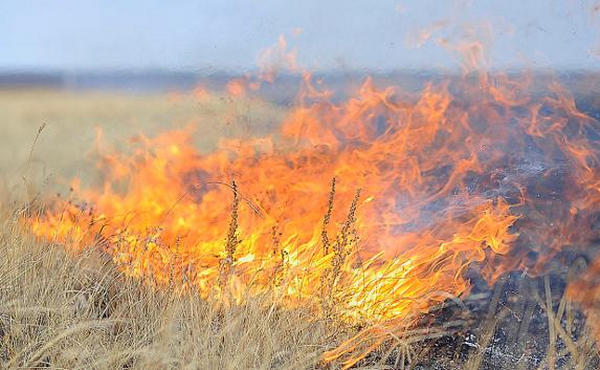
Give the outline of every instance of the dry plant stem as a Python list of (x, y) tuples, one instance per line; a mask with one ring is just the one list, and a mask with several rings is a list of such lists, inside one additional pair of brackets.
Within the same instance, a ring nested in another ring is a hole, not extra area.
[(484, 327), (480, 334), (482, 338), (479, 349), (475, 353), (467, 362), (464, 369), (480, 369), (484, 360), (485, 350), (492, 338), (496, 329), (498, 323), (508, 312), (508, 310), (504, 308), (497, 314), (497, 310), (503, 288), (506, 282), (506, 277), (502, 277), (497, 281), (484, 323)]
[[(576, 341), (570, 332), (573, 318), (571, 311), (570, 304), (567, 300), (566, 294), (562, 296), (557, 313), (554, 313), (552, 302), (552, 292), (550, 286), (550, 280), (548, 274), (544, 278), (545, 301), (540, 298), (538, 291), (534, 292), (542, 308), (545, 310), (549, 324), (549, 344), (546, 356), (546, 360), (548, 368), (552, 369), (556, 367), (556, 361), (570, 353), (569, 367), (575, 369), (585, 369), (588, 356), (592, 354), (595, 350), (593, 344), (590, 349), (586, 344), (589, 341), (590, 333), (586, 332)], [(557, 353), (557, 339), (561, 339), (565, 346), (564, 350)], [(566, 316), (565, 321), (566, 329), (562, 327), (562, 316)]]
[(286, 266), (286, 262), (288, 258), (288, 252), (283, 248), (281, 248), (281, 240), (282, 234), (279, 230), (279, 225), (277, 224), (273, 227), (272, 231), (273, 253), (273, 257), (278, 256), (280, 259), (279, 263), (275, 267), (273, 274), (273, 283), (275, 287), (280, 286), (284, 278), (284, 274)]
[(356, 212), (361, 191), (359, 188), (355, 194), (346, 219), (339, 232), (333, 245), (333, 249), (334, 255), (331, 262), (331, 268), (325, 271), (323, 275), (327, 277), (323, 307), (325, 317), (332, 319), (334, 315), (333, 308), (337, 306), (338, 301), (337, 292), (337, 288), (342, 268), (346, 261), (346, 257), (352, 252), (353, 247), (357, 241), (356, 233), (353, 228), (356, 221)]
[(347, 256), (351, 253), (351, 249), (350, 249), (356, 240), (354, 230), (352, 229), (356, 220), (356, 211), (361, 191), (359, 188), (355, 194), (352, 203), (345, 221), (339, 233), (333, 246), (334, 254), (332, 262), (332, 274), (330, 282), (331, 284), (330, 288), (332, 289), (337, 283), (341, 269)]
[(328, 198), (328, 206), (323, 220), (323, 224), (322, 228), (321, 237), (323, 245), (323, 251), (324, 255), (329, 254), (330, 242), (327, 230), (330, 221), (334, 203), (335, 191), (336, 178), (334, 177), (331, 182), (331, 186)]
[(556, 354), (556, 338), (554, 320), (554, 312), (552, 302), (552, 294), (551, 292), (549, 276), (547, 274), (544, 278), (545, 301), (546, 309), (546, 313), (548, 321), (549, 333), (549, 345), (547, 355), (548, 365), (551, 370), (555, 370)]
[(233, 200), (228, 231), (225, 244), (225, 251), (226, 255), (224, 259), (221, 260), (220, 273), (219, 280), (221, 288), (224, 290), (233, 268), (233, 264), (235, 260), (234, 257), (235, 252), (240, 242), (238, 235), (239, 200), (239, 195), (237, 185), (235, 181), (232, 181)]
[(25, 171), (26, 173), (28, 172), (30, 168), (34, 150), (37, 142), (42, 133), (46, 126), (46, 123), (43, 123), (38, 129), (35, 136), (30, 148), (26, 163), (26, 167)]
[(46, 127), (46, 123), (43, 123), (38, 129), (35, 136), (30, 148), (28, 156), (26, 161), (25, 168), (22, 178), (27, 194), (27, 199), (30, 206), (34, 203), (36, 197), (34, 188), (32, 183), (28, 180), (27, 175), (28, 177), (30, 171), (33, 154), (37, 142), (38, 142), (39, 138)]

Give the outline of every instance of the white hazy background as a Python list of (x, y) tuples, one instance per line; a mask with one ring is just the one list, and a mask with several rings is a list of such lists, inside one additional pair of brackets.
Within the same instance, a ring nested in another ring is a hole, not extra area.
[(388, 71), (406, 69), (459, 69), (459, 62), (441, 43), (478, 38), (485, 42), (488, 68), (569, 69), (597, 69), (600, 64), (600, 16), (596, 10), (597, 1), (559, 0), (388, 1), (307, 0), (299, 1), (265, 0), (234, 1), (230, 0), (196, 1), (131, 0), (127, 1), (90, 0), (37, 1), (32, 0), (0, 0), (0, 70), (48, 70), (87, 71), (131, 69), (136, 70), (208, 71), (215, 70), (245, 71), (255, 68), (260, 51), (276, 42), (280, 35), (285, 35), (291, 48), (297, 49), (299, 64), (314, 70), (351, 70)]

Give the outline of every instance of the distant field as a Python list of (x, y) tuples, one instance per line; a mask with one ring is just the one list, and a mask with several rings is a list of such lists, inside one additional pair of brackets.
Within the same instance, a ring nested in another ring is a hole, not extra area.
[(93, 164), (97, 127), (102, 130), (104, 146), (125, 149), (129, 138), (137, 134), (152, 135), (165, 130), (183, 128), (191, 124), (196, 128), (194, 139), (199, 149), (207, 151), (214, 149), (220, 137), (249, 135), (267, 132), (277, 125), (283, 114), (283, 108), (258, 100), (193, 94), (159, 94), (135, 95), (123, 93), (63, 91), (55, 90), (0, 90), (0, 177), (5, 181), (23, 173), (36, 132), (42, 125), (46, 124), (33, 151), (27, 176), (40, 181), (49, 176), (58, 180), (50, 180), (49, 184), (79, 176)]

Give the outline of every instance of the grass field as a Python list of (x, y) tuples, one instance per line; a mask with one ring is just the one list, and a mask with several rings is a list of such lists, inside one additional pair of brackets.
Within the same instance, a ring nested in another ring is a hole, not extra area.
[[(91, 92), (66, 92), (46, 90), (0, 90), (0, 136), (2, 143), (0, 150), (0, 171), (5, 181), (16, 174), (22, 177), (26, 164), (30, 175), (42, 180), (49, 175), (55, 179), (48, 183), (63, 183), (75, 176), (87, 178), (95, 172), (88, 170), (93, 163), (98, 129), (102, 130), (102, 142), (105, 147), (126, 150), (129, 138), (139, 134), (151, 136), (163, 130), (183, 128), (192, 125), (196, 128), (194, 138), (198, 147), (207, 151), (214, 149), (220, 137), (240, 136), (263, 133), (273, 128), (279, 121), (283, 112), (281, 108), (258, 100), (232, 99), (225, 96), (205, 96), (173, 94), (135, 95), (128, 94)], [(31, 145), (41, 125), (45, 126), (29, 159)]]
[[(219, 137), (253, 135), (269, 132), (277, 125), (284, 113), (282, 108), (258, 100), (236, 99), (218, 96), (176, 95), (134, 95), (81, 92), (30, 91), (0, 91), (0, 180), (2, 184), (0, 207), (0, 368), (106, 369), (124, 368), (149, 369), (177, 368), (200, 369), (292, 369), (325, 367), (338, 368), (340, 363), (323, 364), (321, 356), (355, 333), (358, 328), (348, 327), (317, 318), (306, 308), (281, 309), (268, 294), (229, 308), (209, 304), (194, 294), (180, 295), (169, 289), (156, 289), (122, 275), (108, 257), (93, 246), (76, 255), (67, 252), (59, 245), (34, 239), (19, 221), (28, 201), (56, 191), (67, 192), (70, 179), (75, 176), (91, 182), (98, 175), (92, 166), (99, 146), (96, 142), (98, 127), (102, 132), (101, 150), (113, 147), (127, 151), (127, 138), (140, 133), (152, 135), (165, 129), (182, 128), (194, 123), (197, 128), (194, 135), (195, 144), (205, 152), (214, 149)], [(549, 279), (521, 279), (519, 288), (507, 295), (502, 285), (471, 299), (472, 303), (484, 296), (483, 313), (462, 320), (460, 329), (447, 332), (448, 351), (439, 350), (441, 342), (422, 334), (394, 339), (356, 366), (370, 369), (407, 367), (448, 369), (461, 368), (589, 368), (598, 362), (594, 340), (560, 290), (551, 290)], [(499, 329), (511, 320), (501, 334), (510, 339), (511, 346), (499, 355), (493, 348)], [(545, 326), (529, 319), (534, 311), (545, 320)], [(531, 351), (542, 345), (541, 355)]]

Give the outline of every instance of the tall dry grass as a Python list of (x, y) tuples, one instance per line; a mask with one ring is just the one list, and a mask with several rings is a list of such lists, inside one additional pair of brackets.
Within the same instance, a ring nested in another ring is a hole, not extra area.
[(92, 247), (73, 257), (60, 246), (34, 240), (21, 226), (14, 215), (4, 211), (0, 222), (0, 368), (29, 368), (104, 369), (127, 368), (150, 369), (178, 368), (201, 369), (268, 369), (275, 368), (290, 369), (309, 368), (319, 365), (321, 354), (335, 344), (339, 333), (315, 318), (310, 312), (301, 309), (285, 310), (277, 307), (269, 297), (258, 297), (242, 305), (234, 305), (226, 309), (217, 305), (209, 304), (193, 294), (179, 295), (168, 289), (155, 289), (121, 275), (106, 256)]

